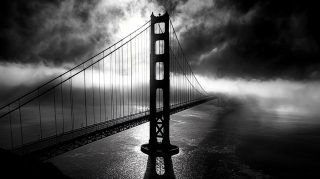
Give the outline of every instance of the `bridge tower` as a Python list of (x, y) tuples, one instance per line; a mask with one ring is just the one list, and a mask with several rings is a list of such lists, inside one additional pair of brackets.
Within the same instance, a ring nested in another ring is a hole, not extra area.
[[(149, 155), (173, 155), (179, 153), (179, 148), (176, 146), (170, 144), (169, 133), (170, 107), (170, 79), (169, 75), (170, 71), (169, 36), (169, 14), (166, 12), (164, 15), (154, 16), (152, 12), (151, 17), (151, 25), (150, 40), (151, 38), (150, 46), (151, 52), (150, 57), (150, 135), (149, 144), (143, 144), (141, 147), (141, 151)], [(161, 103), (160, 107), (163, 107), (163, 111), (157, 113), (157, 104)], [(162, 91), (162, 95), (157, 95), (158, 90)], [(155, 32), (155, 28), (161, 28), (159, 32)], [(160, 74), (158, 77), (155, 73)]]

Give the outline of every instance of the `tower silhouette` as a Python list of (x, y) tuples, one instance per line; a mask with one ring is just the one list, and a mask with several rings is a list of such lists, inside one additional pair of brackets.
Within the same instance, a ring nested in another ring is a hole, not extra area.
[[(164, 15), (154, 16), (152, 12), (151, 17), (151, 31), (150, 35), (151, 39), (150, 47), (151, 51), (150, 66), (150, 135), (149, 144), (143, 144), (141, 147), (141, 151), (147, 154), (163, 155), (164, 154), (169, 155), (173, 155), (179, 153), (179, 148), (176, 146), (170, 144), (169, 134), (170, 106), (170, 61), (169, 26), (169, 14), (166, 12)], [(156, 77), (157, 70), (159, 70), (159, 76), (163, 73), (162, 77)], [(158, 90), (162, 91), (163, 96), (157, 94)], [(155, 27), (160, 29), (158, 32), (155, 32)], [(164, 29), (161, 29), (160, 23), (162, 26), (164, 23)], [(157, 109), (157, 103), (161, 105)], [(162, 112), (161, 110), (162, 105)]]

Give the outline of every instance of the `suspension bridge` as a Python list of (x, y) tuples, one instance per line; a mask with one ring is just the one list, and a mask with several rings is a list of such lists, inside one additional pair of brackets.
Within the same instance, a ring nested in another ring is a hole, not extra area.
[(170, 115), (212, 99), (200, 84), (193, 72), (182, 49), (169, 15), (167, 13), (158, 16), (150, 15), (152, 19), (116, 43), (90, 58), (0, 108), (0, 147), (18, 154), (30, 156), (42, 160), (47, 159), (121, 131), (141, 124), (150, 121), (150, 142), (140, 147), (144, 153), (160, 153), (164, 151), (173, 154), (179, 153), (178, 147), (170, 144), (169, 133), (169, 121)]

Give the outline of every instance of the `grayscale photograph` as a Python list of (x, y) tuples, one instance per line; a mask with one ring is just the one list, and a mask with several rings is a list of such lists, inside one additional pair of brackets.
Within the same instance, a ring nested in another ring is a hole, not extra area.
[(320, 76), (320, 7), (316, 1), (296, 0), (2, 0), (0, 10), (0, 178), (58, 179), (63, 178), (86, 179), (251, 179), (320, 179)]

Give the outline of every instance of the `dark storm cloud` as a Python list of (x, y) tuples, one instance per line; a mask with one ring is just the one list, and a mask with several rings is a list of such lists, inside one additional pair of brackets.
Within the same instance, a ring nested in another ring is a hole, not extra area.
[(180, 33), (180, 37), (185, 51), (192, 65), (198, 70), (205, 71), (209, 74), (214, 74), (232, 77), (241, 77), (266, 79), (271, 78), (306, 79), (318, 79), (320, 76), (320, 48), (319, 44), (320, 40), (320, 30), (317, 19), (320, 15), (317, 4), (311, 1), (285, 0), (280, 1), (272, 0), (250, 0), (246, 1), (226, 0), (215, 0), (207, 1), (202, 6), (200, 1), (189, 0), (171, 3), (170, 5), (163, 3), (163, 5), (168, 6), (172, 9), (171, 14), (178, 24), (177, 28)]
[(98, 46), (103, 47), (110, 34), (110, 29), (104, 24), (110, 19), (116, 19), (122, 16), (121, 10), (115, 9), (105, 11), (103, 15), (95, 11), (99, 1), (96, 0), (92, 1), (88, 0), (74, 1), (55, 0), (51, 1), (33, 0), (29, 1), (12, 0), (1, 2), (0, 33), (0, 60), (10, 62), (14, 61), (19, 62), (37, 62), (41, 61), (58, 64), (67, 61), (74, 61), (92, 55)]
[[(320, 14), (315, 3), (310, 1), (295, 0), (291, 1), (287, 0), (248, 0), (244, 1), (230, 0), (202, 0), (142, 1), (118, 2), (94, 0), (95, 1), (85, 0), (78, 1), (72, 0), (54, 0), (50, 1), (32, 0), (27, 1), (17, 0), (6, 0), (1, 3), (0, 20), (0, 61), (11, 62), (40, 62), (59, 64), (68, 61), (82, 60), (94, 53), (105, 45), (106, 40), (110, 40), (119, 27), (119, 21), (135, 6), (140, 8), (141, 13), (145, 12), (150, 6), (137, 6), (137, 4), (154, 4), (157, 9), (159, 4), (164, 6), (170, 13), (184, 49), (194, 69), (199, 72), (234, 77), (263, 78), (316, 79), (320, 78), (319, 45), (320, 41), (318, 19)], [(115, 4), (127, 3), (129, 6), (113, 6)], [(106, 2), (102, 9), (101, 2)]]

